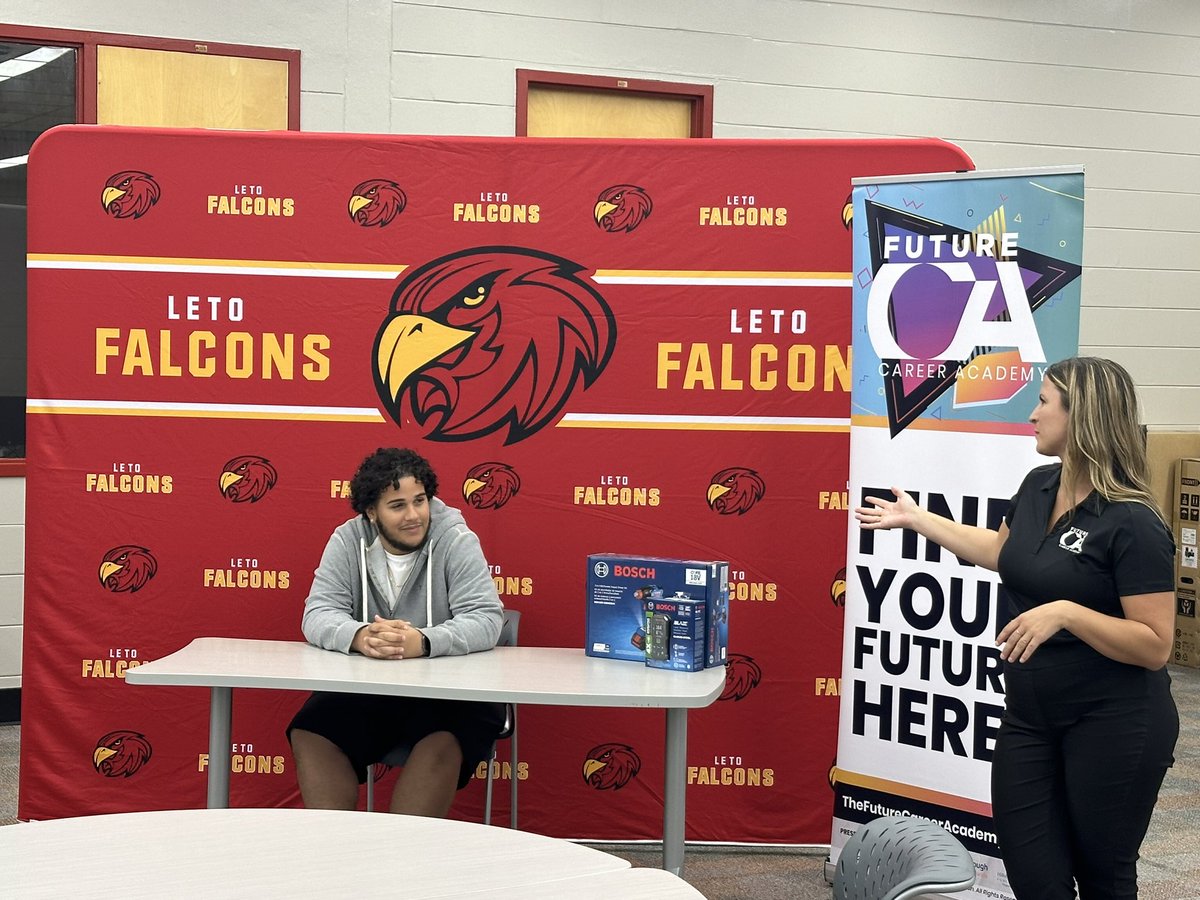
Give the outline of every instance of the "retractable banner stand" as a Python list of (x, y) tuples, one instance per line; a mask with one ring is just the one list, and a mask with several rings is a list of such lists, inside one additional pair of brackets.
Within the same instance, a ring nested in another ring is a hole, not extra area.
[[(891, 498), (892, 486), (907, 491), (924, 508), (962, 522), (997, 529), (1026, 471), (1040, 464), (1028, 422), (1047, 364), (1077, 352), (1083, 225), (1083, 176), (1079, 170), (1036, 171), (854, 180), (853, 372), (850, 477), (851, 506), (863, 505), (867, 496)], [(999, 654), (995, 646), (998, 575), (962, 561), (911, 531), (862, 531), (852, 522), (849, 531), (844, 653), (832, 841), (834, 856), (861, 824), (882, 815), (905, 814), (936, 820), (962, 841), (976, 861), (978, 897), (1010, 897), (991, 826), (989, 767), (1005, 699)]]
[[(20, 812), (23, 819), (204, 805), (207, 758), (207, 691), (126, 685), (124, 672), (206, 635), (299, 640), (302, 605), (330, 530), (351, 515), (347, 484), (361, 459), (379, 446), (411, 446), (433, 461), (441, 495), (479, 534), (503, 602), (522, 612), (522, 644), (583, 648), (586, 562), (589, 552), (729, 560), (732, 573), (727, 686), (721, 700), (689, 715), (687, 839), (771, 843), (824, 843), (833, 800), (827, 779), (836, 732), (851, 384), (849, 196), (854, 175), (967, 169), (970, 159), (940, 140), (637, 142), (275, 134), (71, 127), (48, 132), (31, 152), (29, 208), (29, 436), (24, 676)], [(662, 711), (523, 707), (518, 765), (498, 763), (497, 817), (506, 815), (508, 780), (520, 781), (521, 827), (553, 835), (626, 840), (660, 836), (663, 786)], [(236, 807), (300, 804), (285, 726), (303, 698), (295, 693), (234, 692), (231, 801)], [(458, 794), (454, 816), (478, 817), (484, 788), (477, 782)]]

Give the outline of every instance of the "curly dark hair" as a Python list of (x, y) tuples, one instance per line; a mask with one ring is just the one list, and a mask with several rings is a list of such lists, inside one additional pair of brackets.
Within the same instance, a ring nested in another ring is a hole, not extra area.
[(402, 478), (411, 476), (424, 487), (426, 496), (431, 499), (436, 496), (438, 485), (437, 477), (428, 461), (411, 449), (396, 448), (378, 448), (375, 452), (364, 459), (351, 481), (351, 505), (355, 512), (362, 514), (376, 503), (387, 488), (398, 488)]

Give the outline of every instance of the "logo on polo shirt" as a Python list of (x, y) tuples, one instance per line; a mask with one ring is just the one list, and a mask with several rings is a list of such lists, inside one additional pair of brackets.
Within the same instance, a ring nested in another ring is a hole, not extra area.
[(1084, 541), (1089, 533), (1076, 527), (1070, 527), (1060, 538), (1058, 546), (1063, 549), (1076, 554), (1081, 553)]

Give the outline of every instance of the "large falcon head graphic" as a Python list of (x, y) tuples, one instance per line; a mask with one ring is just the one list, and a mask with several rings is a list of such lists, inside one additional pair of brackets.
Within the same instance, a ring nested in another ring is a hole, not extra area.
[(222, 494), (232, 502), (257, 502), (277, 483), (277, 472), (270, 461), (260, 456), (246, 455), (233, 458), (224, 465), (219, 480), (219, 486)]
[(102, 194), (102, 206), (107, 213), (114, 218), (138, 218), (145, 214), (160, 198), (160, 187), (151, 175), (140, 171), (130, 170), (116, 173), (106, 181)]
[(641, 765), (640, 757), (630, 746), (618, 743), (604, 743), (593, 748), (588, 753), (583, 766), (583, 778), (586, 783), (597, 790), (620, 789), (639, 773)]
[(765, 494), (765, 482), (756, 471), (743, 467), (730, 467), (717, 472), (710, 480), (706, 496), (709, 507), (721, 515), (742, 515), (751, 509)]
[(848, 230), (852, 227), (853, 219), (853, 193), (851, 192), (847, 197), (842, 207), (841, 214), (842, 225)]
[(503, 506), (519, 491), (521, 483), (518, 473), (507, 464), (496, 462), (486, 462), (475, 466), (467, 472), (462, 489), (464, 500), (472, 507), (478, 509), (497, 509)]
[(353, 189), (348, 205), (348, 212), (351, 219), (358, 224), (365, 227), (375, 226), (384, 227), (403, 211), (407, 203), (407, 198), (405, 193), (396, 182), (383, 178), (363, 181)]
[(96, 772), (109, 778), (128, 777), (134, 774), (152, 757), (152, 747), (144, 734), (126, 730), (117, 730), (109, 733), (100, 738), (96, 745), (93, 755), (93, 764)]
[(752, 657), (742, 654), (730, 653), (726, 663), (726, 680), (724, 689), (718, 701), (730, 700), (739, 701), (747, 696), (751, 690), (759, 684), (762, 678), (762, 669)]
[(111, 549), (105, 553), (98, 572), (100, 583), (108, 590), (114, 592), (135, 592), (142, 588), (157, 572), (157, 561), (147, 548), (133, 545), (122, 545)]
[(599, 194), (593, 210), (593, 214), (598, 226), (607, 232), (632, 231), (651, 214), (653, 205), (650, 197), (642, 187), (628, 184), (620, 184), (608, 188)]
[(464, 442), (507, 428), (506, 444), (521, 441), (557, 419), (574, 390), (591, 386), (607, 365), (616, 343), (614, 315), (604, 299), (581, 274), (583, 266), (538, 250), (499, 246), (476, 248), (445, 256), (423, 265), (406, 275), (395, 290), (391, 309), (375, 341), (376, 385), (385, 406), (400, 427), (414, 421), (427, 439)]

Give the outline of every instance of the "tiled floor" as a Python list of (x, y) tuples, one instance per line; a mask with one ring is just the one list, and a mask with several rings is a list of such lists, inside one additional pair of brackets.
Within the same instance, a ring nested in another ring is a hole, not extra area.
[[(1200, 900), (1200, 670), (1171, 667), (1181, 719), (1181, 734), (1176, 753), (1176, 765), (1168, 774), (1143, 848), (1140, 869), (1141, 900)], [(689, 848), (684, 877), (710, 900), (827, 900), (832, 894), (822, 875), (825, 852), (788, 852), (750, 848), (741, 851), (723, 847), (717, 849)], [(15, 823), (17, 792), (19, 726), (0, 726), (0, 825)], [(638, 865), (659, 865), (662, 856), (659, 849), (601, 847)]]
[[(1176, 765), (1168, 772), (1143, 849), (1139, 870), (1140, 900), (1200, 900), (1200, 670), (1171, 666), (1173, 689), (1181, 720), (1181, 734), (1176, 750)], [(720, 853), (688, 849), (685, 878), (711, 900), (829, 900), (832, 892), (823, 879), (824, 853), (734, 852), (722, 847)], [(661, 856), (656, 852), (606, 849), (639, 865), (659, 865)]]

